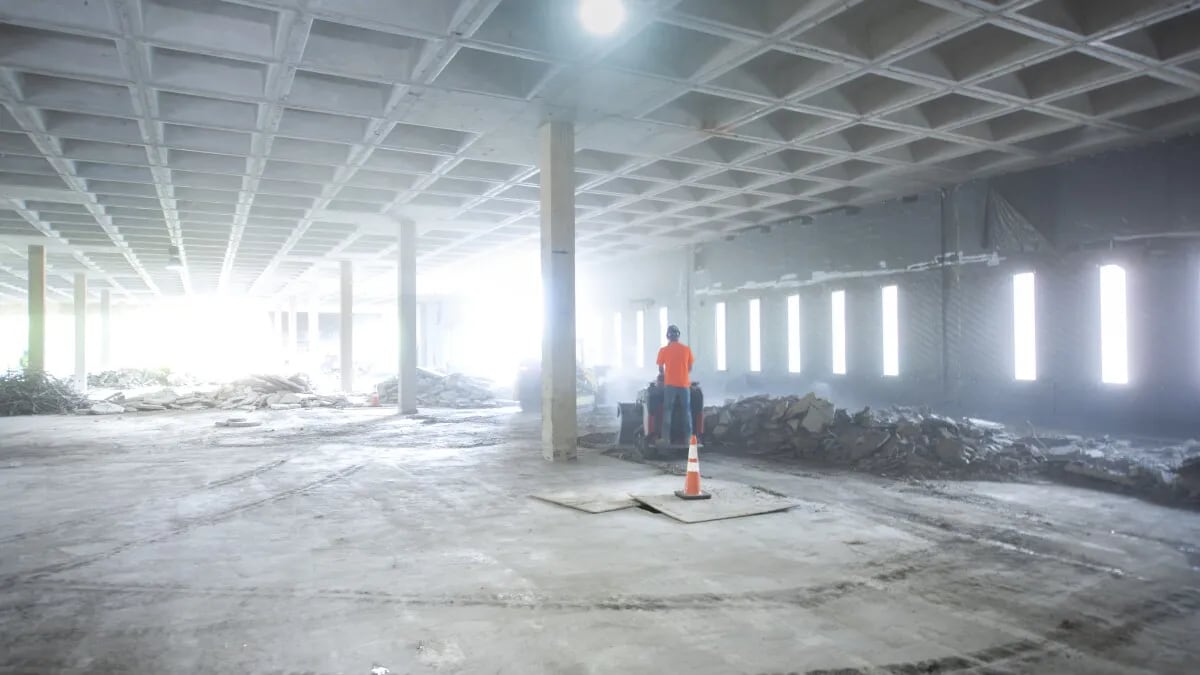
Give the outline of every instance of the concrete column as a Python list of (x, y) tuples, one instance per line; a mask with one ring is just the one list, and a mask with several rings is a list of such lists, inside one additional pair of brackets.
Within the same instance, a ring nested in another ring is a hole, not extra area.
[(343, 260), (340, 264), (340, 355), (341, 385), (344, 392), (349, 393), (353, 391), (354, 370), (353, 364), (353, 269), (351, 261)]
[(81, 392), (87, 392), (86, 338), (87, 286), (86, 275), (78, 272), (74, 277), (74, 289), (75, 363), (74, 376), (77, 390)]
[(574, 130), (572, 122), (548, 121), (539, 130), (539, 162), (541, 189), (541, 256), (544, 309), (542, 364), (543, 395), (542, 408), (543, 456), (552, 461), (575, 459), (577, 432), (575, 316), (575, 226)]
[(100, 370), (107, 370), (111, 368), (111, 300), (109, 289), (103, 289), (101, 292), (101, 305), (100, 309), (101, 329), (101, 341)]
[(289, 300), (287, 327), (287, 353), (289, 358), (294, 360), (298, 353), (298, 326), (297, 299), (293, 296)]
[(416, 272), (416, 224), (408, 220), (398, 223), (398, 271), (397, 300), (398, 322), (398, 413), (403, 414), (413, 414), (417, 412), (417, 317)]
[(32, 372), (41, 372), (45, 370), (45, 327), (46, 309), (45, 248), (40, 245), (30, 245), (28, 249), (28, 273), (27, 282), (28, 304), (28, 370)]
[(320, 335), (319, 326), (319, 301), (314, 297), (310, 302), (307, 317), (307, 329), (306, 333), (307, 347), (309, 353), (316, 353), (319, 346)]

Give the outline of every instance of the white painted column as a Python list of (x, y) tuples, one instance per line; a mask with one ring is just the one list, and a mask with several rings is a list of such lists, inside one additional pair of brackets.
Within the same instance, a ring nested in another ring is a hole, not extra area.
[(86, 337), (87, 287), (86, 275), (82, 273), (76, 273), (74, 277), (74, 288), (75, 362), (74, 377), (77, 390), (83, 393), (87, 392)]
[(416, 224), (408, 219), (398, 223), (397, 290), (398, 338), (398, 413), (403, 414), (413, 414), (417, 412), (417, 328), (416, 259)]
[(44, 245), (29, 245), (28, 252), (27, 300), (28, 304), (28, 364), (27, 369), (31, 372), (43, 372), (45, 368), (45, 356), (46, 284), (45, 271), (46, 261)]
[(541, 189), (541, 256), (544, 309), (542, 361), (542, 418), (543, 455), (548, 461), (573, 460), (576, 456), (577, 432), (575, 314), (575, 223), (574, 130), (572, 122), (551, 120), (543, 124), (539, 132), (539, 162)]
[(354, 372), (353, 347), (353, 269), (351, 261), (343, 260), (340, 264), (340, 354), (341, 384), (343, 392), (349, 393), (353, 391)]
[(101, 322), (101, 341), (100, 370), (107, 370), (111, 368), (111, 300), (109, 289), (101, 289), (101, 296), (100, 318)]
[(307, 331), (306, 335), (307, 343), (307, 349), (310, 354), (318, 352), (320, 340), (319, 317), (319, 300), (315, 297), (311, 299), (307, 315)]
[(298, 354), (298, 324), (297, 301), (293, 295), (289, 300), (287, 327), (287, 352), (288, 356), (293, 362)]

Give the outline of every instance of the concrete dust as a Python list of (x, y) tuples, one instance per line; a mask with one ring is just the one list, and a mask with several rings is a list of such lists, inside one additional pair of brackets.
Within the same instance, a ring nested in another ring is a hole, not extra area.
[(642, 481), (677, 480), (655, 468), (583, 451), (577, 461), (553, 465), (541, 459), (539, 419), (506, 411), (431, 411), (418, 420), (370, 408), (259, 411), (260, 428), (232, 429), (212, 426), (229, 413), (165, 411), (146, 416), (9, 418), (0, 421), (0, 463), (6, 483), (0, 532), (0, 672), (129, 672), (484, 673), (633, 673), (927, 672), (1188, 673), (1195, 660), (1200, 599), (1194, 542), (1200, 541), (1200, 517), (1117, 495), (1053, 484), (895, 480), (756, 457), (708, 453), (703, 473), (805, 502), (805, 507), (775, 514), (685, 526), (632, 509), (597, 515), (550, 507), (525, 496)]

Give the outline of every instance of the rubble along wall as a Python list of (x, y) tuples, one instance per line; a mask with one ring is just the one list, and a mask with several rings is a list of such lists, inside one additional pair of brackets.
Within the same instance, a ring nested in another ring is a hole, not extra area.
[[(608, 321), (617, 309), (625, 313), (627, 364), (631, 364), (632, 312), (648, 297), (675, 307), (688, 297), (688, 340), (698, 355), (696, 374), (714, 401), (727, 394), (817, 392), (847, 404), (930, 404), (946, 410), (1110, 429), (1193, 434), (1200, 428), (1200, 272), (1200, 142), (1194, 136), (1166, 143), (1093, 157), (1050, 168), (970, 183), (848, 212), (844, 210), (740, 233), (731, 239), (698, 245), (677, 256), (656, 254), (604, 268), (612, 287), (595, 302)], [(1127, 269), (1131, 385), (1117, 387), (1100, 385), (1098, 265), (1120, 263)], [(1038, 382), (1013, 381), (1012, 275), (1026, 270), (1037, 273)], [(898, 284), (900, 301), (900, 378), (881, 378), (881, 286)], [(846, 290), (848, 375), (834, 376), (830, 365), (830, 291)], [(803, 373), (787, 374), (786, 297), (801, 296)], [(763, 373), (749, 373), (747, 300), (762, 299)], [(715, 372), (714, 303), (727, 303), (728, 372)]]

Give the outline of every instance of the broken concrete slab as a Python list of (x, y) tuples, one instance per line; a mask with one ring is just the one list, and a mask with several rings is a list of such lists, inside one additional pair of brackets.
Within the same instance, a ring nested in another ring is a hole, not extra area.
[(638, 506), (632, 496), (633, 492), (668, 492), (679, 487), (682, 480), (673, 476), (655, 476), (648, 478), (589, 486), (576, 490), (570, 490), (530, 494), (532, 498), (590, 513), (604, 513)]
[(107, 415), (124, 413), (126, 410), (124, 406), (108, 402), (98, 402), (91, 405), (89, 409), (89, 413), (95, 415)]

